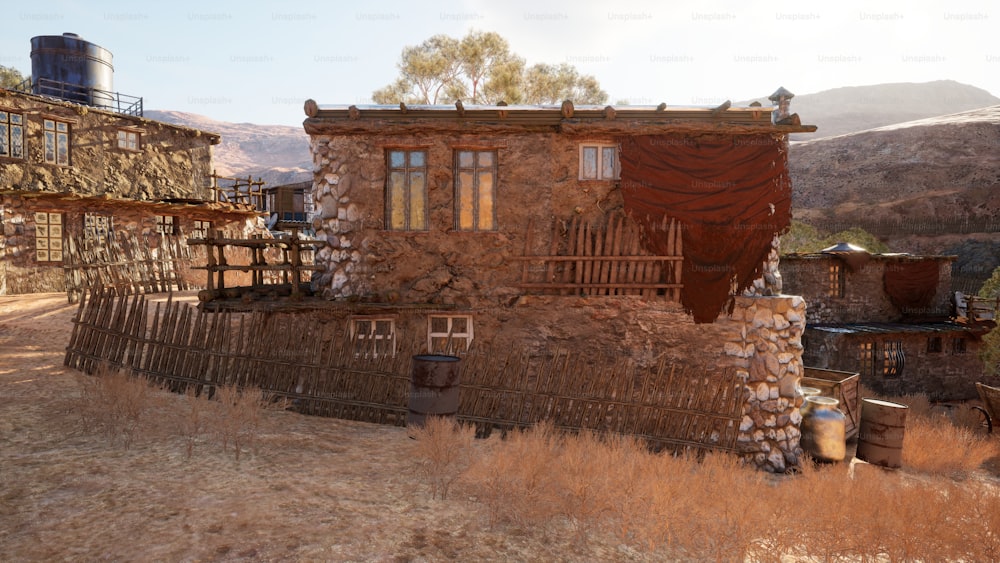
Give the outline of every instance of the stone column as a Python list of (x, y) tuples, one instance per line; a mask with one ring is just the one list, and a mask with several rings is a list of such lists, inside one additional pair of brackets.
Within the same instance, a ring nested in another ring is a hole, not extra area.
[(362, 293), (359, 283), (364, 281), (353, 274), (363, 258), (358, 249), (359, 245), (355, 238), (361, 230), (359, 208), (350, 200), (353, 181), (344, 148), (338, 145), (337, 140), (330, 137), (312, 137), (311, 142), (314, 164), (314, 184), (313, 195), (317, 212), (313, 224), (319, 240), (325, 240), (328, 244), (317, 253), (316, 262), (326, 267), (313, 279), (313, 289), (327, 299), (348, 298)]
[(803, 373), (801, 336), (805, 326), (805, 300), (798, 296), (779, 295), (767, 297), (737, 297), (733, 314), (723, 322), (730, 326), (724, 352), (745, 378), (744, 391), (746, 401), (739, 429), (738, 445), (741, 453), (762, 469), (774, 472), (782, 472), (789, 466), (798, 464), (802, 451), (799, 445), (801, 417), (799, 411), (802, 399), (797, 393), (798, 381)]

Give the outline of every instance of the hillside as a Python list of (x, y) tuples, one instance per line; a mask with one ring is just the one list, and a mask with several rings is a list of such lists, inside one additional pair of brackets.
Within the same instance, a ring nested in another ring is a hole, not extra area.
[(880, 236), (895, 251), (919, 253), (964, 253), (961, 249), (975, 247), (980, 258), (973, 263), (961, 262), (966, 272), (985, 278), (1000, 261), (1000, 150), (1000, 105), (793, 144), (790, 153), (790, 170), (794, 185), (793, 206), (795, 218), (830, 232), (851, 226), (860, 226)]
[[(796, 95), (791, 102), (792, 111), (798, 113), (804, 122), (818, 126), (817, 133), (793, 135), (793, 140), (806, 140), (839, 135), (899, 123), (986, 107), (1000, 104), (1000, 99), (982, 89), (949, 80), (921, 83), (893, 83), (832, 89), (810, 94)], [(767, 106), (771, 103), (764, 97), (758, 101)]]
[(311, 180), (312, 164), (308, 137), (301, 127), (222, 122), (196, 114), (172, 111), (145, 111), (146, 118), (190, 127), (222, 135), (221, 144), (214, 149), (214, 160), (218, 174), (227, 176), (263, 178), (267, 185), (276, 185)]

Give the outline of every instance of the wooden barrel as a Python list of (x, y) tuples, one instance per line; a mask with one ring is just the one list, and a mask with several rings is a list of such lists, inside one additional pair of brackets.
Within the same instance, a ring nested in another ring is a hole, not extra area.
[(459, 374), (460, 358), (455, 356), (430, 354), (413, 356), (413, 360), (407, 422), (408, 427), (423, 427), (426, 416), (443, 416), (454, 417), (459, 407)]
[(864, 398), (862, 402), (860, 424), (856, 457), (875, 465), (891, 468), (901, 467), (906, 414), (909, 407), (905, 405), (874, 399)]

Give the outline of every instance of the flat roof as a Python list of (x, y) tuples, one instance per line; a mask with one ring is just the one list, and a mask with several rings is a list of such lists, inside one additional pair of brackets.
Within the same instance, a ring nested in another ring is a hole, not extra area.
[(836, 323), (808, 324), (806, 329), (839, 334), (875, 334), (928, 333), (973, 332), (970, 326), (950, 321), (942, 321), (940, 322), (912, 323), (882, 323), (878, 322), (856, 323)]
[(307, 117), (302, 125), (308, 134), (345, 134), (365, 132), (405, 133), (432, 130), (454, 130), (471, 133), (485, 131), (523, 131), (633, 135), (675, 132), (714, 132), (734, 134), (815, 132), (817, 126), (800, 124), (797, 115), (775, 124), (771, 119), (773, 107), (733, 107), (729, 101), (718, 106), (666, 105), (651, 106), (613, 105), (574, 105), (568, 101), (558, 105), (427, 105), (369, 105), (319, 104), (310, 99), (303, 104)]

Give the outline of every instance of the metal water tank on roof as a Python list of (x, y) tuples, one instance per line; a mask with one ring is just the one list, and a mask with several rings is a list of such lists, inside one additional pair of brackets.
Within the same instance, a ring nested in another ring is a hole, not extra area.
[(57, 36), (38, 36), (31, 38), (32, 92), (36, 94), (51, 96), (97, 107), (112, 107), (113, 95), (113, 76), (112, 53), (106, 49), (83, 39), (73, 32)]

